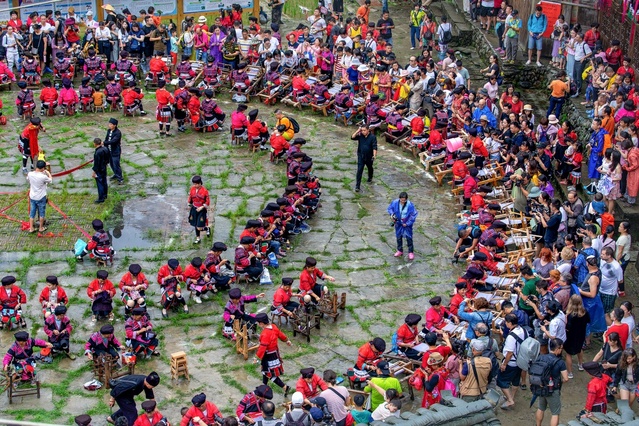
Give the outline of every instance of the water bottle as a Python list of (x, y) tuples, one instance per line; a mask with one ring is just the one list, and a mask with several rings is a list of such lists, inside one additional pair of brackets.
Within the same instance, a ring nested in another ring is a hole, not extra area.
[(551, 378), (550, 376), (548, 385), (549, 391), (552, 391), (554, 386), (554, 382), (552, 376)]

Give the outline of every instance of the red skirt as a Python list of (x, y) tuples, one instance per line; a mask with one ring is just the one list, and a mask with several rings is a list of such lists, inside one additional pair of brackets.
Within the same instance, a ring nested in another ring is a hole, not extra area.
[(268, 378), (278, 377), (284, 373), (283, 364), (278, 351), (271, 352), (267, 352), (263, 357), (261, 361), (262, 374)]
[(156, 109), (156, 118), (158, 122), (163, 123), (169, 123), (172, 121), (173, 115), (172, 109), (170, 106), (166, 105), (164, 106), (158, 105)]

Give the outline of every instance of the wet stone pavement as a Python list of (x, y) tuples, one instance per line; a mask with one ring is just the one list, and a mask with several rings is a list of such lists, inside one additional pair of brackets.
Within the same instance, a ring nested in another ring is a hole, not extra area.
[[(170, 257), (177, 257), (184, 266), (194, 255), (205, 256), (212, 241), (224, 241), (232, 248), (226, 254), (229, 258), (247, 219), (256, 217), (265, 204), (279, 196), (286, 183), (284, 164), (272, 165), (266, 153), (250, 154), (246, 147), (230, 147), (228, 133), (206, 134), (189, 133), (159, 140), (155, 120), (149, 117), (124, 118), (113, 113), (121, 122), (125, 184), (110, 186), (110, 201), (97, 207), (92, 203), (96, 194), (89, 167), (54, 180), (49, 196), (69, 217), (103, 217), (118, 251), (114, 266), (107, 268), (116, 285), (130, 263), (138, 262), (152, 283), (148, 295), (149, 314), (160, 337), (162, 357), (138, 361), (137, 372), (158, 371), (163, 379), (156, 393), (160, 408), (173, 423), (179, 421), (178, 411), (196, 392), (205, 391), (227, 416), (233, 413), (242, 395), (262, 382), (258, 366), (236, 354), (234, 346), (221, 336), (222, 314), (226, 298), (220, 295), (199, 305), (189, 301), (190, 315), (172, 314), (168, 320), (161, 319), (156, 271)], [(373, 185), (364, 184), (361, 195), (353, 192), (357, 144), (349, 139), (353, 128), (346, 129), (309, 112), (288, 111), (300, 121), (301, 135), (309, 141), (304, 150), (312, 157), (323, 187), (322, 208), (310, 222), (312, 232), (292, 238), (293, 250), (272, 275), (276, 284), (283, 275), (298, 278), (306, 256), (316, 256), (320, 268), (337, 278), (331, 289), (347, 293), (347, 308), (335, 323), (327, 320), (307, 344), (303, 337), (293, 338), (290, 326), (282, 326), (293, 341), (293, 348), (282, 347), (286, 383), (294, 386), (300, 368), (312, 365), (320, 372), (330, 367), (341, 374), (354, 363), (358, 347), (372, 337), (381, 336), (388, 341), (407, 313), (423, 313), (428, 299), (435, 294), (447, 294), (459, 271), (450, 266), (455, 206), (446, 191), (437, 188), (433, 178), (424, 172), (415, 160), (380, 138)], [(0, 397), (0, 411), (13, 418), (69, 424), (73, 416), (88, 411), (101, 426), (109, 412), (107, 391), (88, 392), (81, 385), (91, 379), (90, 369), (82, 355), (84, 342), (102, 323), (92, 324), (86, 289), (97, 269), (93, 262), (76, 263), (69, 251), (46, 251), (46, 242), (33, 236), (34, 252), (28, 240), (0, 254), (0, 275), (15, 274), (29, 299), (25, 311), (31, 335), (45, 339), (37, 300), (47, 275), (56, 274), (70, 297), (69, 315), (73, 321), (72, 349), (79, 357), (74, 361), (57, 357), (51, 365), (38, 365), (44, 390), (40, 401), (28, 396), (9, 405), (7, 397)], [(47, 153), (55, 173), (92, 157), (91, 138), (103, 137), (109, 114), (79, 115), (72, 120), (65, 117), (44, 118), (45, 132), (40, 144)], [(407, 190), (420, 213), (415, 229), (416, 261), (394, 259), (395, 244), (385, 207), (403, 190)], [(192, 244), (194, 235), (187, 221), (186, 199), (191, 175), (201, 174), (212, 198), (212, 237), (198, 246)], [(28, 187), (17, 167), (16, 135), (24, 125), (7, 106), (4, 112), (12, 118), (1, 131), (0, 192), (24, 191)], [(169, 353), (182, 350), (187, 352), (191, 380), (170, 381)], [(49, 208), (50, 231), (65, 234), (61, 237), (69, 249), (80, 235), (56, 212)], [(241, 286), (246, 293), (266, 292), (266, 299), (248, 307), (251, 312), (267, 309), (276, 287)], [(124, 340), (123, 307), (116, 297), (116, 337)], [(273, 109), (253, 102), (271, 128), (274, 124)], [(72, 209), (57, 201), (71, 193), (82, 202)], [(13, 333), (1, 331), (0, 346), (3, 354), (13, 340)], [(219, 102), (228, 115), (234, 106), (224, 94)], [(14, 94), (2, 92), (3, 104), (11, 106)], [(6, 236), (20, 234), (18, 224), (11, 223)], [(283, 402), (282, 391), (276, 388), (275, 403)], [(153, 110), (154, 101), (146, 100), (146, 109)]]
[[(154, 116), (124, 118), (119, 114), (78, 114), (75, 118), (48, 117), (43, 120), (47, 130), (40, 142), (55, 172), (67, 169), (91, 158), (93, 137), (104, 137), (109, 116), (118, 117), (123, 135), (124, 186), (110, 185), (108, 202), (95, 207), (96, 190), (89, 167), (56, 179), (49, 189), (50, 198), (74, 221), (89, 231), (91, 218), (103, 217), (118, 252), (114, 266), (107, 268), (115, 285), (131, 263), (139, 263), (152, 284), (146, 296), (150, 316), (160, 339), (161, 357), (138, 361), (137, 373), (158, 372), (162, 378), (156, 392), (159, 408), (174, 425), (179, 422), (179, 408), (190, 405), (191, 396), (204, 391), (225, 415), (232, 415), (243, 394), (261, 383), (260, 367), (236, 354), (234, 345), (221, 336), (223, 306), (228, 299), (220, 294), (198, 305), (188, 300), (191, 314), (171, 314), (168, 320), (161, 319), (159, 304), (160, 294), (155, 278), (158, 269), (169, 257), (177, 257), (184, 266), (195, 256), (204, 256), (213, 241), (225, 241), (231, 249), (224, 254), (230, 259), (246, 220), (256, 217), (264, 205), (279, 196), (286, 183), (285, 166), (270, 164), (267, 153), (250, 153), (246, 147), (231, 147), (228, 133), (202, 134), (189, 132), (160, 140)], [(314, 366), (318, 372), (331, 368), (342, 375), (355, 361), (358, 347), (377, 335), (385, 338), (390, 349), (391, 336), (409, 312), (423, 315), (429, 298), (438, 293), (446, 298), (462, 268), (449, 263), (454, 244), (456, 206), (446, 188), (438, 188), (434, 179), (409, 155), (380, 138), (373, 185), (364, 183), (362, 194), (353, 192), (356, 163), (356, 143), (349, 139), (354, 128), (345, 128), (309, 111), (284, 109), (302, 125), (300, 135), (309, 141), (304, 150), (313, 158), (315, 174), (322, 180), (322, 209), (309, 221), (313, 231), (292, 238), (293, 249), (271, 274), (276, 285), (283, 275), (298, 278), (306, 256), (316, 256), (320, 268), (337, 279), (330, 289), (347, 294), (347, 307), (335, 322), (326, 320), (308, 343), (300, 336), (294, 338), (289, 324), (281, 327), (294, 343), (292, 347), (281, 346), (287, 384), (294, 386), (300, 368)], [(81, 386), (93, 377), (82, 355), (84, 342), (102, 323), (92, 324), (86, 289), (97, 269), (93, 262), (76, 263), (68, 250), (81, 235), (58, 212), (48, 209), (49, 231), (63, 236), (25, 238), (17, 224), (0, 219), (1, 238), (9, 241), (0, 255), (0, 275), (15, 274), (29, 301), (25, 310), (30, 334), (43, 339), (41, 312), (36, 302), (47, 275), (56, 274), (70, 297), (69, 315), (73, 322), (72, 349), (78, 359), (56, 358), (52, 364), (38, 366), (44, 390), (40, 401), (30, 396), (9, 405), (6, 397), (0, 395), (0, 413), (12, 418), (69, 425), (76, 414), (90, 413), (96, 426), (103, 426), (109, 411), (107, 390), (89, 392)], [(28, 187), (18, 167), (17, 135), (26, 124), (17, 118), (13, 106), (15, 93), (1, 92), (5, 115), (11, 117), (7, 126), (0, 129), (0, 193), (25, 191)], [(415, 225), (416, 260), (392, 258), (396, 244), (385, 207), (402, 191), (407, 191), (420, 214)], [(211, 195), (211, 237), (194, 246), (192, 228), (188, 225), (186, 201), (191, 175), (200, 174)], [(170, 353), (183, 350), (187, 353), (191, 380), (170, 380)], [(265, 298), (247, 308), (251, 312), (268, 310), (276, 286), (241, 285), (244, 293), (267, 293)], [(398, 25), (395, 34), (402, 63), (409, 57), (407, 26)], [(517, 398), (521, 407), (509, 418), (531, 419), (527, 404), (529, 392), (520, 392)], [(124, 341), (123, 307), (116, 296), (116, 337)], [(470, 48), (460, 48), (473, 75), (482, 63)], [(274, 127), (273, 109), (253, 101), (250, 108), (260, 108), (260, 117)], [(228, 117), (235, 106), (225, 92), (217, 99)], [(0, 330), (0, 352), (4, 353), (13, 340), (12, 333)], [(153, 93), (145, 96), (146, 111), (155, 111)], [(278, 405), (284, 401), (281, 389), (276, 388), (274, 402)], [(417, 408), (422, 397), (419, 392), (415, 403), (407, 402), (405, 409)], [(585, 374), (575, 373), (581, 386), (586, 385)], [(9, 204), (4, 195), (0, 195), (0, 208)], [(26, 204), (17, 214), (26, 215)], [(404, 12), (394, 14), (400, 22)]]

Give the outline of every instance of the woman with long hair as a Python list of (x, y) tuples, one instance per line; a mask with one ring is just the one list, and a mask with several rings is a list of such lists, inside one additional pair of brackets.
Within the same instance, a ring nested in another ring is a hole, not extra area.
[(620, 308), (624, 314), (623, 318), (621, 322), (628, 325), (630, 333), (628, 340), (626, 344), (626, 348), (630, 348), (633, 346), (633, 342), (637, 339), (636, 324), (635, 318), (632, 312), (633, 308), (633, 304), (629, 301), (625, 301), (621, 303)]
[(620, 338), (618, 333), (614, 332), (608, 336), (608, 340), (594, 357), (592, 361), (600, 362), (605, 374), (609, 375), (610, 377), (614, 377), (618, 365), (620, 361), (623, 350), (621, 346)]
[(637, 358), (637, 354), (635, 350), (631, 348), (627, 348), (622, 353), (620, 361), (617, 366), (613, 384), (612, 393), (614, 394), (618, 388), (620, 400), (627, 400), (631, 407), (636, 397), (635, 390), (639, 381), (639, 364)]
[(586, 326), (590, 321), (590, 317), (583, 304), (583, 300), (577, 293), (570, 297), (566, 313), (567, 318), (566, 329), (567, 338), (563, 348), (566, 352), (566, 365), (569, 378), (573, 378), (572, 365), (573, 365), (572, 356), (577, 355), (579, 371), (582, 371), (583, 357), (583, 347), (586, 336)]

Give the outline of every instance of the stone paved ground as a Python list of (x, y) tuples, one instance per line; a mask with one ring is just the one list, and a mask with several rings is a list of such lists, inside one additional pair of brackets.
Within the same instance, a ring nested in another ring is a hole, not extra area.
[[(281, 348), (285, 363), (285, 381), (293, 386), (300, 368), (312, 365), (320, 371), (331, 368), (342, 374), (355, 360), (357, 347), (376, 335), (385, 337), (390, 346), (390, 337), (408, 312), (423, 313), (428, 299), (436, 294), (447, 295), (460, 270), (448, 263), (453, 245), (455, 204), (446, 190), (437, 188), (432, 177), (422, 171), (413, 158), (380, 140), (374, 185), (364, 185), (362, 194), (352, 192), (355, 169), (355, 144), (349, 140), (351, 131), (309, 112), (288, 111), (302, 124), (301, 136), (307, 138), (306, 152), (312, 156), (324, 190), (322, 209), (311, 222), (312, 232), (293, 238), (294, 250), (273, 274), (275, 283), (283, 276), (298, 277), (306, 255), (316, 256), (319, 266), (337, 279), (331, 288), (348, 293), (347, 309), (336, 323), (325, 323), (308, 345), (301, 337), (292, 338), (294, 346)], [(126, 185), (110, 187), (109, 202), (94, 207), (95, 187), (88, 168), (56, 180), (50, 189), (50, 198), (86, 230), (94, 217), (104, 217), (118, 252), (116, 264), (108, 269), (116, 282), (133, 262), (140, 263), (152, 282), (158, 267), (170, 257), (178, 257), (183, 264), (196, 255), (205, 256), (208, 243), (220, 240), (233, 247), (246, 220), (256, 216), (265, 204), (279, 195), (286, 182), (283, 165), (270, 165), (267, 155), (229, 146), (228, 134), (188, 134), (159, 140), (153, 117), (124, 118), (119, 117), (124, 137), (123, 165)], [(244, 361), (221, 335), (221, 315), (226, 299), (220, 295), (201, 305), (191, 304), (191, 314), (160, 319), (158, 286), (154, 282), (148, 294), (150, 316), (161, 337), (161, 358), (139, 361), (138, 372), (158, 371), (163, 379), (157, 391), (159, 407), (174, 423), (179, 420), (178, 410), (197, 392), (205, 391), (226, 416), (232, 414), (241, 396), (261, 382), (259, 366)], [(0, 275), (16, 274), (30, 301), (26, 312), (30, 333), (43, 338), (40, 312), (35, 303), (47, 274), (57, 274), (71, 299), (69, 311), (75, 330), (72, 337), (72, 350), (79, 355), (88, 336), (102, 324), (92, 325), (85, 289), (97, 270), (93, 263), (76, 264), (68, 250), (80, 235), (59, 214), (49, 209), (50, 230), (56, 237), (39, 239), (18, 231), (17, 224), (0, 219)], [(94, 418), (94, 425), (102, 426), (109, 411), (106, 390), (90, 393), (81, 387), (92, 375), (81, 356), (76, 360), (56, 359), (52, 365), (40, 365), (44, 391), (40, 401), (29, 398), (9, 406), (7, 398), (0, 396), (0, 412), (14, 418), (69, 425), (73, 416), (88, 411)], [(45, 118), (47, 130), (41, 141), (54, 172), (75, 166), (92, 156), (91, 138), (103, 137), (109, 114), (79, 115), (75, 118)], [(386, 206), (401, 190), (407, 190), (420, 213), (415, 229), (416, 260), (411, 263), (393, 258), (394, 235), (386, 215)], [(12, 117), (8, 126), (0, 128), (0, 193), (24, 191), (28, 188), (19, 169), (15, 137), (25, 124), (15, 118), (12, 106), (15, 94), (1, 93), (6, 115)], [(192, 243), (193, 234), (187, 222), (186, 196), (192, 174), (201, 174), (212, 196), (213, 238), (196, 247)], [(169, 381), (169, 353), (180, 350), (187, 351), (192, 381)], [(533, 409), (527, 409), (529, 393), (519, 392), (517, 410), (508, 417), (528, 421)], [(267, 308), (276, 288), (249, 286), (248, 292), (266, 292), (266, 300), (250, 307), (252, 311)], [(564, 406), (571, 416), (578, 411), (584, 399), (575, 394)], [(398, 25), (396, 38), (407, 53), (407, 27)], [(274, 124), (272, 108), (254, 103), (270, 126)], [(117, 301), (117, 337), (123, 338), (123, 309)], [(12, 334), (0, 331), (0, 349), (4, 352), (12, 340)], [(17, 218), (26, 218), (26, 204), (9, 212)], [(224, 94), (219, 101), (228, 115), (234, 107)], [(10, 204), (15, 197), (0, 195), (0, 209)], [(577, 373), (575, 387), (585, 387), (585, 374)], [(283, 402), (282, 392), (276, 389), (275, 403)], [(153, 100), (146, 101), (148, 111), (154, 108)], [(468, 51), (474, 61), (479, 62), (475, 53)], [(284, 333), (291, 334), (289, 326), (283, 326)]]
[[(289, 276), (298, 277), (306, 255), (317, 256), (319, 266), (337, 278), (333, 288), (348, 293), (348, 308), (335, 324), (327, 323), (308, 345), (302, 338), (293, 338), (293, 348), (283, 348), (287, 382), (294, 385), (299, 369), (312, 364), (320, 371), (330, 367), (341, 373), (354, 362), (357, 347), (378, 334), (388, 340), (407, 312), (423, 312), (427, 299), (436, 293), (446, 293), (458, 272), (448, 267), (452, 241), (454, 207), (450, 196), (434, 186), (433, 179), (422, 171), (414, 160), (381, 140), (374, 185), (365, 185), (362, 195), (352, 192), (355, 168), (355, 143), (349, 140), (351, 131), (313, 114), (293, 112), (302, 126), (301, 136), (310, 140), (305, 149), (314, 160), (316, 173), (321, 179), (324, 193), (322, 210), (311, 222), (313, 232), (293, 238), (294, 249), (273, 277)], [(204, 256), (211, 241), (223, 240), (233, 247), (246, 220), (257, 215), (264, 205), (278, 196), (285, 185), (284, 166), (269, 163), (267, 154), (250, 154), (246, 148), (230, 147), (228, 134), (188, 134), (168, 139), (157, 139), (154, 119), (146, 117), (120, 119), (124, 140), (123, 165), (126, 185), (110, 187), (109, 203), (94, 207), (95, 191), (89, 167), (56, 180), (50, 189), (50, 198), (87, 230), (92, 217), (104, 217), (118, 253), (115, 266), (108, 268), (113, 279), (118, 281), (130, 263), (138, 261), (152, 281), (158, 268), (169, 257), (178, 257), (183, 264), (196, 255)], [(158, 286), (153, 284), (149, 293), (149, 311), (161, 338), (161, 358), (138, 363), (138, 371), (145, 373), (156, 370), (164, 377), (157, 394), (161, 409), (174, 421), (179, 420), (175, 414), (198, 391), (208, 392), (225, 414), (231, 414), (243, 393), (260, 383), (259, 368), (235, 354), (229, 342), (221, 337), (221, 313), (226, 299), (220, 296), (209, 302), (191, 306), (191, 315), (175, 315), (163, 321), (158, 308)], [(18, 224), (1, 220), (4, 249), (0, 255), (0, 274), (16, 274), (29, 299), (27, 313), (30, 333), (43, 338), (37, 300), (46, 275), (57, 274), (71, 299), (69, 311), (75, 328), (72, 338), (73, 352), (80, 354), (87, 337), (101, 325), (90, 324), (90, 311), (85, 289), (97, 269), (92, 262), (77, 264), (68, 250), (79, 235), (59, 214), (49, 209), (50, 231), (63, 237), (38, 238), (19, 231)], [(0, 410), (12, 417), (66, 424), (76, 414), (89, 411), (101, 426), (108, 411), (106, 392), (89, 393), (81, 387), (92, 376), (81, 356), (76, 360), (58, 359), (51, 365), (40, 366), (45, 392), (36, 407), (30, 398), (9, 407), (7, 398), (0, 398)], [(91, 138), (103, 135), (108, 114), (44, 119), (47, 132), (40, 141), (52, 164), (53, 172), (78, 164), (92, 155)], [(417, 260), (412, 263), (394, 259), (394, 234), (385, 212), (386, 206), (401, 190), (407, 190), (421, 214), (416, 225)], [(192, 174), (201, 174), (212, 195), (214, 229), (212, 239), (197, 247), (192, 244), (193, 234), (187, 222), (186, 196)], [(17, 166), (19, 158), (15, 148), (17, 131), (24, 125), (7, 107), (4, 111), (13, 118), (2, 131), (1, 192), (25, 191), (27, 186)], [(187, 350), (193, 380), (174, 382), (169, 381), (169, 352)], [(266, 301), (250, 308), (266, 308), (276, 288), (249, 287), (249, 292), (267, 292)], [(272, 108), (256, 105), (269, 125), (273, 126)], [(122, 306), (118, 304), (117, 336), (123, 338)], [(11, 333), (1, 332), (0, 347), (6, 349), (13, 339)], [(2, 93), (4, 105), (10, 105), (14, 94)], [(25, 206), (12, 212), (22, 219), (26, 217)], [(222, 108), (229, 113), (235, 105), (222, 100)], [(1, 197), (1, 206), (8, 205), (9, 197)]]

